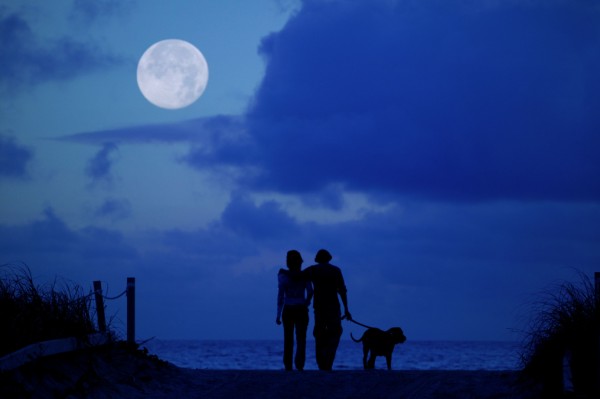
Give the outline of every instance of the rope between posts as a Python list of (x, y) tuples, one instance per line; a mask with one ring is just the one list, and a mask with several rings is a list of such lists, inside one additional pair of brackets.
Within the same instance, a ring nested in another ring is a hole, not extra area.
[(93, 291), (91, 295), (101, 294), (102, 298), (106, 300), (115, 300), (120, 298), (126, 294), (127, 294), (127, 289), (126, 289), (122, 292), (119, 294), (115, 296), (109, 296), (103, 293), (102, 290), (101, 285), (98, 291)]
[(118, 295), (113, 297), (109, 297), (105, 295), (103, 295), (103, 298), (107, 300), (113, 300), (117, 299), (121, 297), (127, 293), (127, 290), (124, 291)]

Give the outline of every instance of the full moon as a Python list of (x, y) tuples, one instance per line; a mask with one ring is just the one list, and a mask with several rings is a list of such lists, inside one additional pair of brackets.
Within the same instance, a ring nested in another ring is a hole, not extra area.
[(167, 109), (177, 109), (185, 107), (196, 101), (202, 94), (206, 87), (208, 79), (208, 65), (202, 53), (193, 45), (183, 40), (175, 39), (170, 39), (156, 42), (146, 50), (139, 61), (137, 69), (137, 82), (141, 92), (148, 101), (159, 107)]

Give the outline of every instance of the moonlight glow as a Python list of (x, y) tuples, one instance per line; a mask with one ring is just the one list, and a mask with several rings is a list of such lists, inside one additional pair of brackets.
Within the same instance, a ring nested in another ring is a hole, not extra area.
[(170, 39), (155, 43), (145, 51), (139, 61), (137, 71), (137, 80), (140, 90), (146, 99), (158, 107), (169, 109), (176, 109), (185, 107), (191, 104), (199, 98), (205, 90), (208, 79), (208, 65), (202, 53), (195, 47), (186, 41), (175, 39)]

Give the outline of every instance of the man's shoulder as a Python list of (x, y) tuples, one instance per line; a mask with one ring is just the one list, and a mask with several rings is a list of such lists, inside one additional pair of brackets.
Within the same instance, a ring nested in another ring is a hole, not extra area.
[(328, 271), (333, 272), (340, 272), (341, 274), (341, 269), (337, 266), (329, 263), (322, 266), (325, 266)]
[(316, 273), (320, 274), (321, 273), (341, 273), (341, 269), (338, 267), (334, 265), (327, 263), (329, 264), (318, 264), (310, 266), (305, 269), (304, 268), (304, 272), (310, 275)]

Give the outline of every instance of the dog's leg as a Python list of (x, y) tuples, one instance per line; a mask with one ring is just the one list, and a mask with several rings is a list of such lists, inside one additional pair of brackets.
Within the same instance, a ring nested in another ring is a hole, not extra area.
[(392, 361), (392, 354), (390, 353), (391, 354), (387, 354), (386, 357), (387, 369), (390, 370), (393, 368), (391, 367)]
[(370, 369), (374, 369), (375, 367), (375, 363), (376, 355), (371, 350), (371, 354), (368, 361), (368, 368)]
[(369, 351), (369, 350), (368, 346), (364, 343), (363, 344), (363, 365), (365, 370), (368, 369), (367, 359)]

